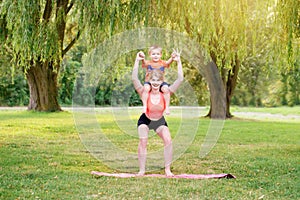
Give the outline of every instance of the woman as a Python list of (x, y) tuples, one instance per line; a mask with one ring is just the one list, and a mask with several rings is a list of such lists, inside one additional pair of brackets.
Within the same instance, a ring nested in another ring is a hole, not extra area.
[[(138, 121), (138, 128), (139, 140), (138, 151), (139, 167), (139, 171), (138, 175), (143, 176), (145, 173), (146, 164), (147, 146), (148, 136), (149, 130), (153, 129), (163, 141), (164, 145), (165, 172), (166, 176), (173, 176), (171, 171), (172, 153), (172, 141), (170, 132), (166, 121), (163, 115), (166, 107), (164, 97), (160, 91), (160, 87), (163, 81), (163, 74), (158, 70), (154, 70), (150, 75), (150, 81), (151, 89), (147, 102), (147, 111), (141, 115)], [(132, 79), (134, 86), (141, 98), (144, 90), (143, 86), (138, 78), (138, 72), (139, 62), (145, 58), (140, 56), (142, 52), (139, 52), (136, 58), (132, 74)], [(183, 75), (182, 66), (180, 58), (180, 54), (178, 51), (174, 51), (175, 56), (173, 60), (177, 62), (178, 68), (178, 76), (175, 81), (169, 88), (171, 94), (175, 92), (178, 88), (183, 80)]]

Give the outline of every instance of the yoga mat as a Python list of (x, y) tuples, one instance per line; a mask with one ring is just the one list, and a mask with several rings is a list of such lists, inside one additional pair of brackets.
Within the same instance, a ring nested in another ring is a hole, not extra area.
[(92, 171), (91, 173), (92, 175), (101, 176), (111, 177), (124, 178), (143, 177), (149, 177), (168, 178), (174, 178), (193, 179), (208, 179), (212, 178), (216, 179), (225, 178), (237, 178), (233, 175), (224, 173), (220, 174), (180, 174), (172, 176), (168, 176), (161, 174), (146, 174), (142, 176), (138, 176), (137, 174), (129, 173), (108, 173), (104, 172)]

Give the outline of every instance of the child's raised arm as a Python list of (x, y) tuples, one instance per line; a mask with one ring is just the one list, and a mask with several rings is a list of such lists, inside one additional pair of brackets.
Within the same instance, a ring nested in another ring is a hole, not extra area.
[(166, 61), (166, 64), (169, 65), (171, 64), (176, 56), (176, 52), (174, 50), (173, 53), (172, 53), (170, 58)]

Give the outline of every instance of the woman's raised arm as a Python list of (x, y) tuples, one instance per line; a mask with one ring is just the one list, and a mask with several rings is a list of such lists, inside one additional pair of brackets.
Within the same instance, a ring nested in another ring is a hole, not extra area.
[(132, 79), (135, 90), (137, 91), (139, 95), (141, 95), (143, 91), (143, 86), (140, 81), (138, 77), (138, 75), (139, 61), (145, 58), (141, 56), (145, 55), (142, 53), (144, 52), (139, 52), (136, 57), (132, 73)]
[(180, 52), (177, 51), (179, 50), (173, 52), (177, 55), (176, 56), (173, 60), (175, 60), (177, 63), (177, 69), (178, 75), (177, 79), (174, 82), (169, 88), (171, 93), (175, 93), (175, 92), (179, 87), (181, 83), (182, 83), (184, 79), (183, 74), (182, 65), (180, 57)]

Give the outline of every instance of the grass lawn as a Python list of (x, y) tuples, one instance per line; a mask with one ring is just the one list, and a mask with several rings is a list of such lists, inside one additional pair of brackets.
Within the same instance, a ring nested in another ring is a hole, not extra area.
[[(246, 199), (300, 199), (300, 121), (256, 120), (239, 118), (226, 121), (219, 139), (212, 151), (205, 158), (199, 158), (199, 150), (208, 128), (210, 120), (201, 118), (197, 132), (193, 141), (182, 155), (172, 163), (172, 169), (174, 174), (188, 173), (199, 174), (222, 173), (230, 173), (236, 176), (236, 179), (214, 179), (200, 180), (149, 178), (144, 177), (127, 179), (107, 177), (95, 177), (90, 174), (92, 170), (107, 172), (112, 172), (116, 171), (94, 157), (83, 144), (76, 128), (73, 116), (71, 111), (56, 113), (39, 113), (20, 110), (1, 110), (0, 115), (0, 199), (124, 199)], [(103, 132), (115, 143), (128, 151), (137, 152), (137, 137), (126, 136), (115, 121), (115, 117), (109, 112), (100, 110), (96, 115), (97, 121), (101, 123)], [(179, 127), (180, 116), (175, 114), (167, 118), (172, 134), (176, 133)], [(149, 150), (154, 149), (160, 146), (158, 137), (153, 135), (153, 143), (149, 140)], [(271, 112), (286, 115), (286, 108), (281, 108)], [(136, 121), (138, 117), (138, 112), (133, 112), (131, 120)], [(291, 114), (299, 115), (299, 106), (294, 113), (290, 109)], [(163, 169), (159, 169), (153, 173), (164, 173)], [(250, 112), (257, 112), (253, 108)], [(239, 107), (234, 109), (239, 112)]]

